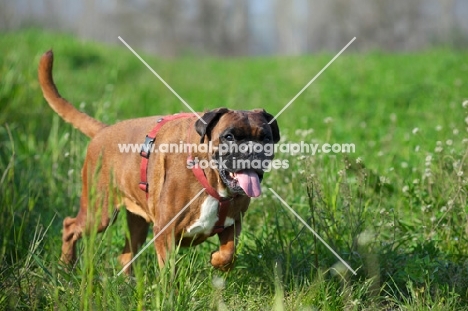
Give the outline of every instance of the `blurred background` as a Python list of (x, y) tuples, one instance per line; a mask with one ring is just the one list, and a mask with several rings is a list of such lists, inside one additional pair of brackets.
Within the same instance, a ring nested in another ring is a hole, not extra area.
[(359, 41), (350, 48), (361, 51), (377, 50), (398, 51), (412, 51), (440, 45), (465, 49), (468, 45), (468, 1), (464, 0), (275, 0), (173, 0), (169, 1), (157, 0), (98, 0), (69, 1), (59, 0), (0, 0), (0, 31), (12, 30), (24, 27), (36, 26), (69, 32), (81, 38), (121, 45), (117, 37), (121, 36), (135, 48), (167, 57), (204, 54), (224, 56), (269, 55), (296, 55), (314, 52), (339, 50), (356, 35)]
[[(468, 310), (468, 0), (45, 0), (0, 0), (0, 265), (0, 310), (197, 310), (216, 309), (239, 310), (331, 310)], [(54, 76), (60, 91), (78, 109), (108, 124), (126, 119), (153, 115), (167, 115), (188, 110), (117, 38), (121, 35), (197, 112), (224, 106), (234, 109), (263, 108), (275, 115), (354, 37), (358, 38), (279, 118), (282, 142), (354, 143), (356, 154), (292, 155), (278, 152), (276, 159), (289, 160), (290, 169), (272, 170), (263, 181), (264, 195), (254, 201), (244, 222), (237, 269), (225, 276), (228, 286), (215, 287), (208, 261), (216, 240), (185, 251), (177, 261), (177, 282), (170, 264), (163, 274), (156, 266), (155, 252), (148, 250), (136, 261), (136, 280), (112, 277), (120, 270), (117, 257), (125, 243), (122, 237), (128, 233), (124, 213), (106, 234), (84, 240), (80, 247), (83, 256), (73, 274), (59, 265), (62, 223), (64, 217), (76, 215), (80, 204), (82, 167), (89, 139), (64, 121), (45, 103), (37, 77), (37, 66), (42, 53), (52, 47), (55, 53)], [(267, 188), (273, 189), (312, 225), (331, 247), (359, 272), (357, 278), (342, 274), (335, 256), (289, 214)]]

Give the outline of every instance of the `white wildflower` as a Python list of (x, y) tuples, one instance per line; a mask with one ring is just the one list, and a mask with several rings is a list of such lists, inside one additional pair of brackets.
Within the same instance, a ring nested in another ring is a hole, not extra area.
[(380, 176), (379, 179), (381, 184), (389, 184), (389, 178), (384, 176)]
[(225, 280), (223, 278), (216, 276), (212, 279), (213, 288), (214, 287), (216, 289), (221, 290), (225, 288)]
[(357, 235), (357, 241), (358, 245), (363, 246), (367, 245), (374, 241), (375, 239), (375, 234), (374, 234), (368, 230), (366, 230)]
[(324, 119), (324, 123), (327, 124), (332, 123), (333, 122), (333, 118), (329, 117), (327, 117)]

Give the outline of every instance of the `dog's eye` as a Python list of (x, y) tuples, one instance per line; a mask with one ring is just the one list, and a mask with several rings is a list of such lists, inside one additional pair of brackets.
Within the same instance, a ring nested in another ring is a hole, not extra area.
[(225, 137), (224, 138), (228, 141), (234, 141), (234, 136), (231, 134), (227, 134), (223, 136)]

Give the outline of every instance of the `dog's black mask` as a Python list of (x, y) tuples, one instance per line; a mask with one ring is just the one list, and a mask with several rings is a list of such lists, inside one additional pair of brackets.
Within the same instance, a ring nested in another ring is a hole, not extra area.
[[(262, 181), (264, 172), (269, 168), (269, 165), (274, 155), (273, 149), (275, 143), (279, 142), (279, 130), (275, 119), (270, 125), (269, 122), (274, 118), (264, 111), (259, 109), (251, 111), (230, 111), (225, 108), (220, 108), (207, 113), (202, 117), (206, 124), (199, 120), (196, 123), (196, 129), (201, 137), (201, 141), (219, 140), (218, 150), (211, 156), (217, 163), (220, 177), (231, 193), (241, 194), (245, 194), (249, 196), (258, 196), (260, 191), (259, 183)], [(223, 127), (225, 128), (215, 134), (219, 137), (212, 137), (214, 128), (224, 114), (230, 114), (230, 119), (232, 125)]]

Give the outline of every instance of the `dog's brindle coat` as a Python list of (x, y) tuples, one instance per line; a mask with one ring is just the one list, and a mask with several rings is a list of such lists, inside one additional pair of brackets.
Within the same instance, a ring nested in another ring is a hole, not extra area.
[[(124, 153), (119, 151), (118, 144), (142, 144), (146, 136), (162, 116), (156, 116), (126, 120), (113, 125), (106, 125), (79, 111), (60, 95), (54, 83), (52, 75), (53, 55), (49, 50), (41, 58), (39, 68), (39, 79), (45, 99), (56, 113), (91, 138), (82, 171), (82, 192), (79, 212), (75, 218), (67, 217), (63, 223), (62, 262), (70, 264), (76, 260), (76, 241), (94, 226), (100, 233), (109, 225), (111, 209), (126, 206), (130, 236), (119, 259), (121, 265), (126, 265), (147, 237), (149, 223), (153, 223), (153, 231), (156, 235), (202, 188), (192, 172), (187, 166), (187, 153), (153, 153), (149, 159), (148, 167), (149, 195), (139, 189), (141, 156), (137, 153)], [(272, 116), (261, 109), (249, 111), (238, 111), (219, 108), (202, 115), (206, 125), (195, 116), (173, 120), (164, 125), (157, 134), (155, 144), (168, 143), (178, 144), (182, 141), (189, 144), (212, 143), (215, 147), (222, 143), (275, 143), (279, 141), (279, 130), (276, 121), (269, 125)], [(222, 197), (232, 197), (223, 231), (219, 233), (220, 249), (211, 254), (211, 263), (214, 267), (225, 271), (230, 269), (234, 263), (235, 241), (241, 231), (241, 220), (249, 205), (251, 196), (258, 195), (260, 181), (263, 176), (263, 170), (236, 170), (232, 166), (220, 170), (209, 168), (203, 170), (209, 183)], [(176, 243), (186, 246), (199, 244), (208, 238), (218, 217), (218, 201), (204, 192), (154, 241), (160, 267), (164, 264), (167, 252)], [(273, 157), (263, 154), (241, 154), (222, 154), (226, 158), (256, 158), (270, 161)], [(200, 160), (218, 159), (220, 155), (195, 152), (191, 155)], [(243, 190), (246, 183), (258, 191)], [(240, 187), (241, 176), (244, 186)]]

